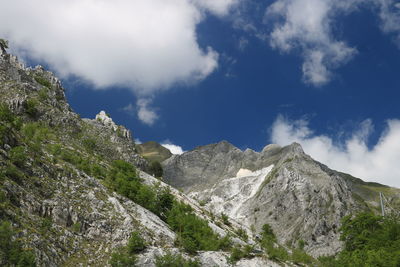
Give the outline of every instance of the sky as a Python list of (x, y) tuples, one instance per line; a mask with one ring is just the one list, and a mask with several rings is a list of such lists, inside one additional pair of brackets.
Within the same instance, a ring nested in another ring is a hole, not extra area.
[(111, 1), (100, 0), (0, 0), (0, 36), (10, 41), (10, 51), (30, 65), (42, 64), (62, 79), (71, 107), (83, 117), (92, 118), (102, 110), (108, 111), (115, 122), (131, 129), (137, 142), (158, 141), (178, 154), (199, 146), (226, 140), (241, 149), (250, 148), (259, 152), (266, 144), (275, 143), (283, 146), (295, 142), (300, 143), (306, 153), (333, 169), (349, 173), (362, 179), (400, 187), (400, 30), (400, 2), (392, 0), (118, 0)]

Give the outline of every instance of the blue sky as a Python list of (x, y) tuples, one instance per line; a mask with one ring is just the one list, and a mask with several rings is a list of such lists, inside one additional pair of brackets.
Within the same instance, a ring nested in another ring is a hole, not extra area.
[[(27, 24), (12, 25), (0, 20), (0, 34), (9, 39), (14, 52), (27, 61), (43, 64), (62, 77), (68, 99), (73, 109), (84, 117), (93, 118), (101, 110), (106, 110), (117, 123), (126, 125), (141, 142), (153, 140), (177, 145), (187, 151), (201, 145), (227, 140), (242, 149), (250, 148), (259, 151), (266, 145), (273, 142), (284, 146), (294, 141), (300, 142), (307, 153), (333, 168), (351, 173), (362, 178), (400, 186), (400, 168), (394, 166), (400, 157), (400, 74), (400, 4), (391, 0), (346, 1), (310, 0), (243, 1), (237, 0), (194, 1), (182, 0), (161, 2), (156, 0), (143, 10), (151, 18), (133, 19), (128, 14), (125, 21), (118, 5), (101, 8), (101, 0), (91, 0), (85, 3), (99, 12), (86, 11), (87, 6), (82, 6), (73, 0), (69, 11), (77, 12), (76, 19), (91, 32), (102, 31), (101, 35), (87, 36), (85, 31), (76, 28), (75, 20), (68, 19), (72, 12), (65, 12), (65, 18), (59, 6), (48, 0), (39, 0), (49, 11), (58, 12), (59, 16), (48, 16), (49, 20), (65, 20), (64, 26), (49, 28), (34, 13), (27, 15)], [(108, 23), (97, 29), (94, 22), (103, 20), (106, 11), (116, 15), (111, 17), (110, 34), (106, 32)], [(127, 35), (134, 30), (132, 46), (126, 45), (115, 30)], [(22, 1), (17, 0), (4, 10), (9, 14), (20, 11)], [(125, 0), (118, 0), (119, 5), (126, 10), (130, 8), (140, 12), (140, 7)], [(46, 35), (27, 29), (28, 23), (43, 27)], [(158, 22), (159, 9), (168, 15), (165, 24)]]

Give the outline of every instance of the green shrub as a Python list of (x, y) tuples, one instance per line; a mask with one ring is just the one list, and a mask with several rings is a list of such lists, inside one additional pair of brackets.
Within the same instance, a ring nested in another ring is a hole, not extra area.
[(341, 234), (341, 239), (345, 245), (344, 251), (340, 252), (334, 263), (337, 266), (385, 266), (389, 267), (400, 266), (400, 222), (399, 217), (393, 216), (389, 216), (385, 217), (377, 216), (371, 213), (361, 213), (353, 217), (349, 216), (344, 217), (342, 221)]
[(155, 177), (157, 177), (158, 178), (163, 176), (163, 169), (161, 163), (158, 161), (152, 161), (150, 164), (149, 169), (149, 173)]
[(253, 249), (253, 247), (249, 245), (245, 245), (245, 246), (243, 249), (238, 246), (233, 247), (229, 258), (229, 262), (233, 264), (234, 263), (243, 258), (247, 258), (251, 257), (251, 252)]
[(46, 101), (48, 99), (49, 95), (49, 89), (47, 87), (43, 87), (38, 91), (39, 99), (42, 101)]
[(231, 224), (229, 220), (229, 218), (226, 214), (222, 213), (221, 216), (221, 218), (224, 224), (230, 226)]
[(303, 263), (307, 265), (311, 265), (314, 261), (314, 258), (309, 255), (304, 251), (299, 249), (293, 249), (292, 252), (291, 258), (294, 263)]
[(286, 261), (290, 259), (289, 254), (286, 249), (278, 245), (275, 245), (272, 241), (268, 241), (263, 243), (263, 246), (265, 249), (269, 258), (276, 261)]
[(275, 242), (276, 241), (276, 237), (274, 233), (273, 232), (272, 227), (268, 224), (264, 224), (262, 227), (262, 232), (261, 234), (262, 238), (262, 242), (267, 242), (271, 241)]
[(91, 153), (93, 153), (95, 150), (97, 146), (96, 144), (96, 140), (91, 138), (87, 138), (82, 141), (84, 147)]
[(181, 246), (189, 253), (194, 253), (199, 250), (216, 250), (220, 249), (220, 239), (217, 234), (215, 234), (206, 221), (196, 216), (190, 206), (181, 202), (174, 201), (173, 207), (169, 213), (167, 218), (167, 222), (172, 229), (177, 233), (177, 245)]
[(20, 182), (24, 179), (24, 173), (17, 168), (16, 166), (12, 165), (7, 165), (4, 171), (4, 175), (9, 178), (19, 183)]
[(201, 266), (199, 261), (195, 260), (189, 260), (191, 259), (186, 260), (182, 255), (178, 254), (173, 254), (169, 252), (163, 256), (156, 257), (156, 261), (155, 263), (156, 267), (199, 267)]
[(112, 254), (109, 263), (112, 267), (132, 267), (136, 266), (136, 256), (133, 254), (129, 254), (126, 250), (126, 248), (120, 248), (120, 249), (113, 253)]
[(27, 267), (36, 266), (35, 261), (35, 257), (32, 251), (23, 248), (22, 243), (16, 239), (13, 238), (16, 233), (14, 231), (10, 223), (6, 221), (0, 222), (0, 263), (4, 264), (4, 266), (22, 266)]
[(137, 253), (142, 251), (146, 248), (146, 244), (144, 240), (140, 235), (138, 231), (137, 233), (136, 231), (132, 233), (127, 246), (128, 252), (132, 254)]
[(35, 99), (28, 99), (24, 104), (25, 112), (32, 118), (36, 118), (39, 112), (37, 108), (38, 104), (38, 101)]
[(52, 86), (50, 82), (51, 81), (49, 81), (45, 78), (41, 76), (38, 75), (34, 77), (35, 81), (39, 84), (48, 88), (51, 88)]
[(9, 157), (11, 162), (15, 165), (19, 167), (23, 167), (28, 158), (27, 156), (25, 147), (21, 146), (17, 146), (17, 147), (12, 148), (9, 153)]
[(246, 231), (242, 228), (240, 228), (236, 230), (236, 233), (242, 240), (246, 241), (248, 240), (248, 236)]

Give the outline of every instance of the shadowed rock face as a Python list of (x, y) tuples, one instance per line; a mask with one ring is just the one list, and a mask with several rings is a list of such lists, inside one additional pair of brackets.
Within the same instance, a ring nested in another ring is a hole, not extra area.
[(153, 141), (150, 141), (145, 143), (136, 145), (138, 151), (142, 156), (150, 161), (156, 161), (161, 162), (171, 157), (173, 155), (172, 154), (169, 150), (158, 143)]
[(226, 141), (223, 141), (218, 143), (199, 147), (182, 155), (175, 155), (163, 162), (164, 170), (164, 177), (165, 181), (173, 186), (181, 189), (185, 192), (206, 189), (210, 187), (222, 179), (236, 176), (236, 173), (241, 169), (257, 170), (272, 164), (278, 159), (278, 155), (285, 152), (278, 146), (274, 145), (267, 147), (260, 153), (254, 151), (249, 149), (242, 151)]
[[(214, 213), (219, 214), (223, 213), (227, 215), (233, 220), (259, 233), (266, 222), (271, 225), (278, 239), (281, 244), (289, 244), (296, 247), (300, 239), (305, 241), (307, 251), (314, 255), (334, 254), (340, 250), (342, 245), (339, 239), (339, 230), (341, 217), (366, 209), (368, 205), (363, 201), (368, 201), (369, 207), (378, 207), (378, 202), (356, 195), (361, 184), (348, 179), (348, 175), (334, 171), (315, 161), (304, 153), (300, 145), (296, 143), (285, 147), (280, 147), (276, 145), (269, 145), (260, 152), (249, 150), (243, 151), (224, 141), (219, 143), (200, 147), (180, 155), (176, 155), (163, 162), (164, 166), (164, 178), (166, 182), (186, 192), (192, 197), (199, 200)], [(371, 190), (365, 193), (365, 187), (362, 196), (377, 194)]]

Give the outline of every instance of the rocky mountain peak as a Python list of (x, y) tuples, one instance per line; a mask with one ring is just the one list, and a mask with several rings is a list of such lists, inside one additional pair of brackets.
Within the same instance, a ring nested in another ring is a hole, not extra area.
[(101, 111), (96, 115), (95, 120), (95, 121), (112, 130), (113, 131), (118, 133), (118, 135), (127, 139), (132, 140), (132, 136), (131, 131), (125, 128), (124, 126), (118, 125), (113, 121), (109, 114), (108, 115), (105, 111)]

